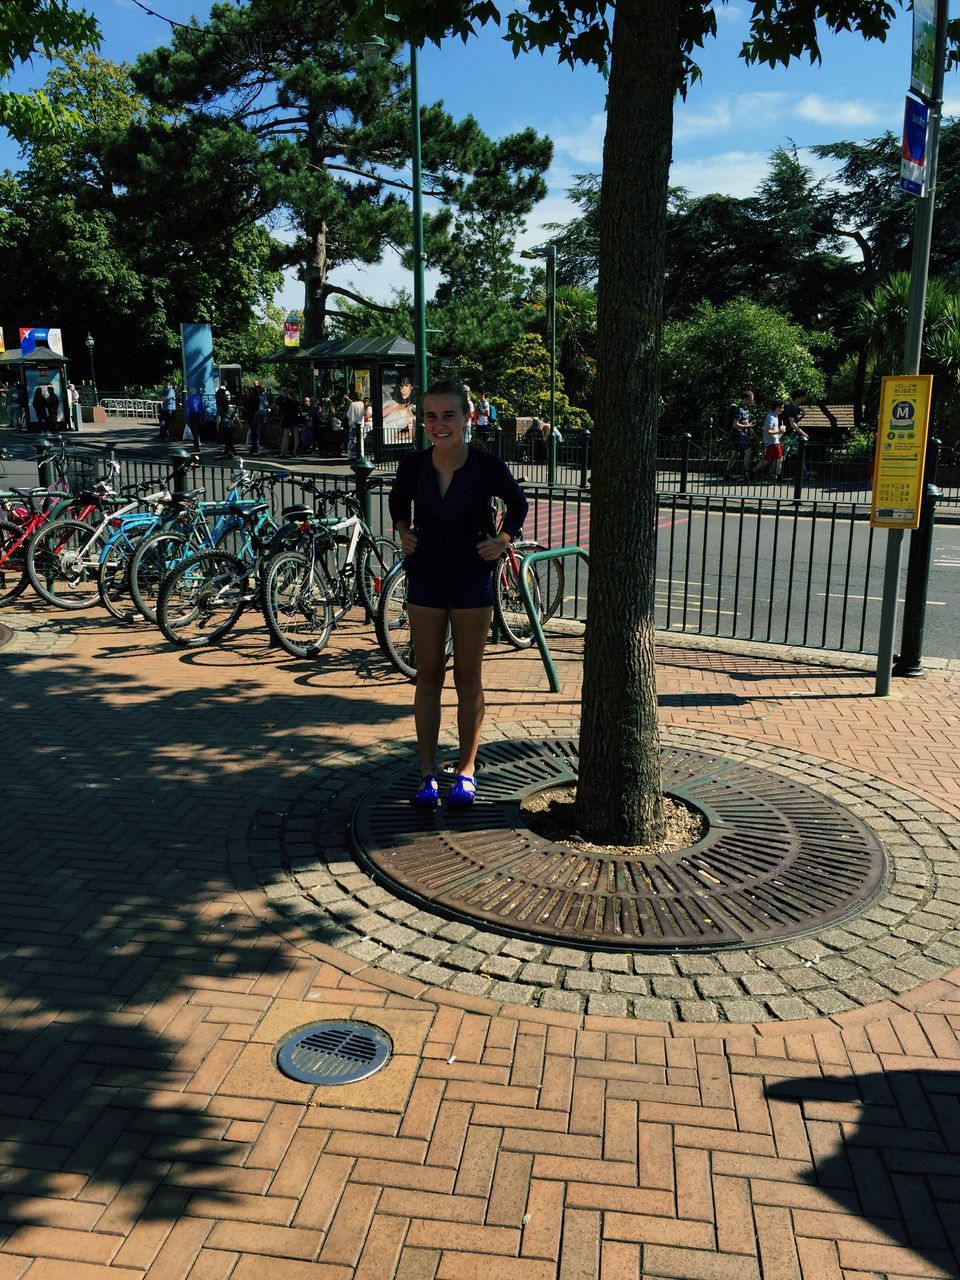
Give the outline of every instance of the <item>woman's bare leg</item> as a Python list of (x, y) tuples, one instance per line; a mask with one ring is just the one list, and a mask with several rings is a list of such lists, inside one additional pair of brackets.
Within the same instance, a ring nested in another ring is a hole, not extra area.
[(415, 721), (422, 776), (436, 773), (436, 758), (441, 716), (441, 695), (445, 680), (446, 658), (446, 636), (449, 616), (447, 610), (409, 604), (407, 608), (415, 651), (417, 672), (414, 703)]
[(480, 608), (451, 610), (450, 616), (453, 636), (454, 660), (454, 678), (458, 700), (457, 716), (459, 747), (458, 773), (470, 777), (474, 775), (485, 706), (482, 678), (482, 664), (484, 649), (491, 625), (493, 610), (489, 606)]

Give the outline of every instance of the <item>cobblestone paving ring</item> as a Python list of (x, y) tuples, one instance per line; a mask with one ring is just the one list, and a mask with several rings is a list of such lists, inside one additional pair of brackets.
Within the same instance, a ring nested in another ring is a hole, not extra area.
[[(828, 1015), (890, 999), (960, 965), (960, 821), (932, 802), (887, 780), (795, 750), (699, 730), (671, 729), (662, 734), (665, 744), (748, 763), (783, 781), (796, 781), (839, 803), (880, 837), (891, 867), (885, 888), (858, 916), (814, 934), (773, 945), (695, 954), (591, 951), (554, 942), (512, 938), (489, 927), (453, 921), (404, 900), (374, 882), (353, 858), (349, 833), (352, 815), (366, 792), (390, 772), (408, 768), (409, 750), (388, 741), (363, 749), (339, 747), (282, 783), (230, 842), (237, 883), (260, 883), (272, 909), (318, 939), (372, 965), (456, 992), (544, 1008), (627, 1017), (706, 1022), (757, 1022)], [(577, 724), (557, 718), (490, 726), (489, 740), (574, 736)]]

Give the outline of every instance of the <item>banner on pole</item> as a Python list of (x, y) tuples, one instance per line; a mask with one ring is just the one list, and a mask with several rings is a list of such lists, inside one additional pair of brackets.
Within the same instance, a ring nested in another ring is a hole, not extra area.
[(878, 528), (915, 529), (919, 524), (933, 383), (933, 375), (885, 376), (882, 381), (871, 503), (871, 525)]
[(914, 0), (913, 9), (913, 39), (911, 73), (911, 91), (925, 98), (931, 98), (933, 91), (936, 33), (937, 0)]
[(926, 104), (907, 94), (905, 104), (900, 185), (904, 191), (917, 196), (924, 196), (926, 187), (926, 160), (929, 110)]
[(301, 324), (298, 318), (294, 312), (284, 322), (283, 328), (284, 344), (285, 347), (300, 347)]

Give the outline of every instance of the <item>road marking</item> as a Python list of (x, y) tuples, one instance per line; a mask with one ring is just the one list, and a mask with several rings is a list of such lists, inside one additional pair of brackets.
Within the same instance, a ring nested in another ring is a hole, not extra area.
[[(882, 596), (863, 596), (852, 593), (826, 593), (821, 591), (817, 593), (818, 596), (854, 600), (863, 600), (881, 602), (883, 598)], [(928, 600), (926, 603), (931, 606), (945, 606), (946, 602), (933, 600)], [(906, 600), (902, 597), (898, 597), (898, 605), (904, 605)]]

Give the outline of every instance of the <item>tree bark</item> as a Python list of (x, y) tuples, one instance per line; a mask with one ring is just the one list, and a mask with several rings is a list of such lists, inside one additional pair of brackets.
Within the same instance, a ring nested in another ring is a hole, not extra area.
[(598, 290), (597, 446), (591, 481), (590, 571), (581, 724), (576, 824), (583, 835), (600, 843), (650, 843), (664, 834), (654, 655), (654, 612), (656, 573), (656, 440), (666, 215), (674, 101), (679, 81), (679, 0), (619, 0), (615, 11), (600, 203), (600, 272)]
[(310, 219), (307, 225), (307, 258), (304, 282), (304, 312), (302, 346), (317, 344), (325, 335), (326, 295), (326, 281), (329, 268), (326, 249), (327, 227), (324, 221)]

